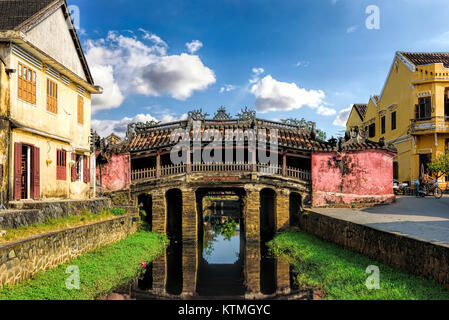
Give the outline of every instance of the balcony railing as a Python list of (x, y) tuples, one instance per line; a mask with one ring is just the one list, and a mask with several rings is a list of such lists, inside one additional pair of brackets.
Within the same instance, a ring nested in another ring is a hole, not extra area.
[(159, 176), (156, 168), (151, 168), (132, 170), (131, 177), (132, 182), (136, 183), (143, 182), (176, 175), (191, 173), (247, 173), (254, 172), (262, 174), (274, 175), (287, 177), (305, 181), (311, 181), (311, 175), (310, 171), (298, 168), (286, 167), (284, 172), (282, 166), (277, 166), (260, 164), (254, 165), (247, 163), (222, 163), (218, 164), (212, 163), (202, 163), (200, 164), (194, 164), (190, 165), (190, 168), (185, 164), (165, 166), (161, 167)]
[(415, 119), (411, 119), (411, 132), (437, 131), (449, 131), (449, 116), (436, 116), (432, 117), (428, 117)]

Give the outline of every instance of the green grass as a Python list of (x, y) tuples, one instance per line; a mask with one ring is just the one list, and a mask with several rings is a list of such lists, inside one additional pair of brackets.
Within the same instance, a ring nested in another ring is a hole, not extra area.
[[(13, 286), (6, 286), (0, 289), (0, 300), (90, 300), (98, 298), (112, 292), (116, 287), (126, 284), (137, 276), (142, 268), (140, 263), (144, 261), (148, 263), (153, 260), (162, 253), (168, 242), (164, 236), (142, 230), (116, 243), (105, 246), (90, 253), (85, 254), (53, 269), (38, 273), (34, 278)], [(67, 290), (65, 283), (70, 274), (66, 274), (67, 266), (79, 266), (80, 274), (80, 290)]]
[(0, 244), (11, 242), (27, 238), (36, 235), (72, 227), (75, 227), (91, 223), (113, 218), (119, 215), (118, 212), (111, 210), (102, 211), (96, 214), (87, 211), (79, 215), (72, 216), (55, 219), (50, 219), (46, 222), (33, 224), (29, 226), (25, 226), (14, 229), (6, 229), (7, 233), (2, 237), (0, 239)]
[[(410, 274), (372, 260), (360, 254), (341, 248), (334, 244), (326, 242), (304, 232), (289, 232), (278, 235), (269, 243), (269, 247), (275, 255), (287, 260), (293, 266), (298, 274), (298, 281), (301, 287), (321, 289), (325, 292), (325, 299), (336, 300), (443, 300), (449, 299), (449, 291), (445, 289), (434, 280)], [(365, 283), (369, 275), (364, 272), (369, 265), (378, 265), (380, 272), (380, 290), (367, 290)]]

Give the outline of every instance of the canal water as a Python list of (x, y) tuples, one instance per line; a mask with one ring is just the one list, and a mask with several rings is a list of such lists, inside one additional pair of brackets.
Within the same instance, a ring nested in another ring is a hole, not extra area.
[(265, 299), (309, 299), (312, 293), (306, 290), (300, 291), (296, 282), (296, 275), (291, 267), (284, 261), (278, 260), (271, 255), (265, 243), (268, 239), (264, 239), (259, 243), (250, 243), (245, 241), (242, 223), (239, 210), (219, 210), (207, 215), (203, 218), (199, 244), (179, 241), (174, 236), (164, 255), (152, 262), (141, 276), (122, 288), (117, 288), (116, 293), (125, 294), (132, 299)]

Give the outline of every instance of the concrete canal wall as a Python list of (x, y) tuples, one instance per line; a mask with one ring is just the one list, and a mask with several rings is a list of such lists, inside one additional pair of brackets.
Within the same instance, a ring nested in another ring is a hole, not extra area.
[(449, 246), (441, 244), (441, 245), (415, 239), (405, 236), (379, 230), (360, 224), (338, 219), (314, 212), (313, 209), (306, 214), (301, 215), (299, 224), (300, 228), (309, 233), (315, 235), (324, 240), (335, 243), (341, 246), (362, 254), (370, 258), (414, 274), (421, 275), (429, 278), (433, 278), (438, 282), (449, 288)]
[(0, 285), (12, 285), (31, 277), (42, 270), (47, 270), (55, 267), (76, 257), (100, 247), (120, 240), (131, 234), (136, 232), (139, 225), (136, 220), (137, 215), (128, 215), (83, 226), (65, 229), (40, 235), (30, 238), (0, 246)]

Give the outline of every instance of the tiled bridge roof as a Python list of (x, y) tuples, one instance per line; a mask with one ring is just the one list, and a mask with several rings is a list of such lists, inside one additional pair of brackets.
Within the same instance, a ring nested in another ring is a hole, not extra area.
[[(127, 151), (134, 153), (150, 152), (163, 149), (169, 149), (180, 142), (180, 138), (171, 141), (171, 134), (175, 131), (178, 138), (189, 132), (191, 142), (199, 133), (203, 134), (207, 130), (212, 137), (218, 132), (225, 141), (227, 130), (244, 132), (249, 129), (255, 129), (252, 133), (261, 130), (264, 134), (256, 138), (269, 142), (271, 134), (277, 130), (278, 146), (285, 149), (304, 151), (331, 151), (352, 150), (385, 149), (395, 152), (394, 147), (367, 140), (357, 133), (347, 133), (347, 138), (339, 140), (333, 139), (326, 141), (320, 139), (316, 132), (314, 123), (303, 120), (290, 119), (278, 122), (256, 118), (254, 112), (248, 116), (248, 111), (242, 112), (238, 118), (232, 118), (226, 114), (220, 116), (221, 108), (214, 118), (208, 120), (202, 113), (198, 114), (191, 112), (187, 120), (161, 124), (155, 122), (137, 123), (129, 125), (127, 137), (124, 142), (117, 146), (120, 151)], [(198, 121), (202, 124), (198, 129), (194, 129), (194, 121)], [(249, 135), (240, 135), (247, 143)], [(249, 139), (256, 139), (251, 134)]]

